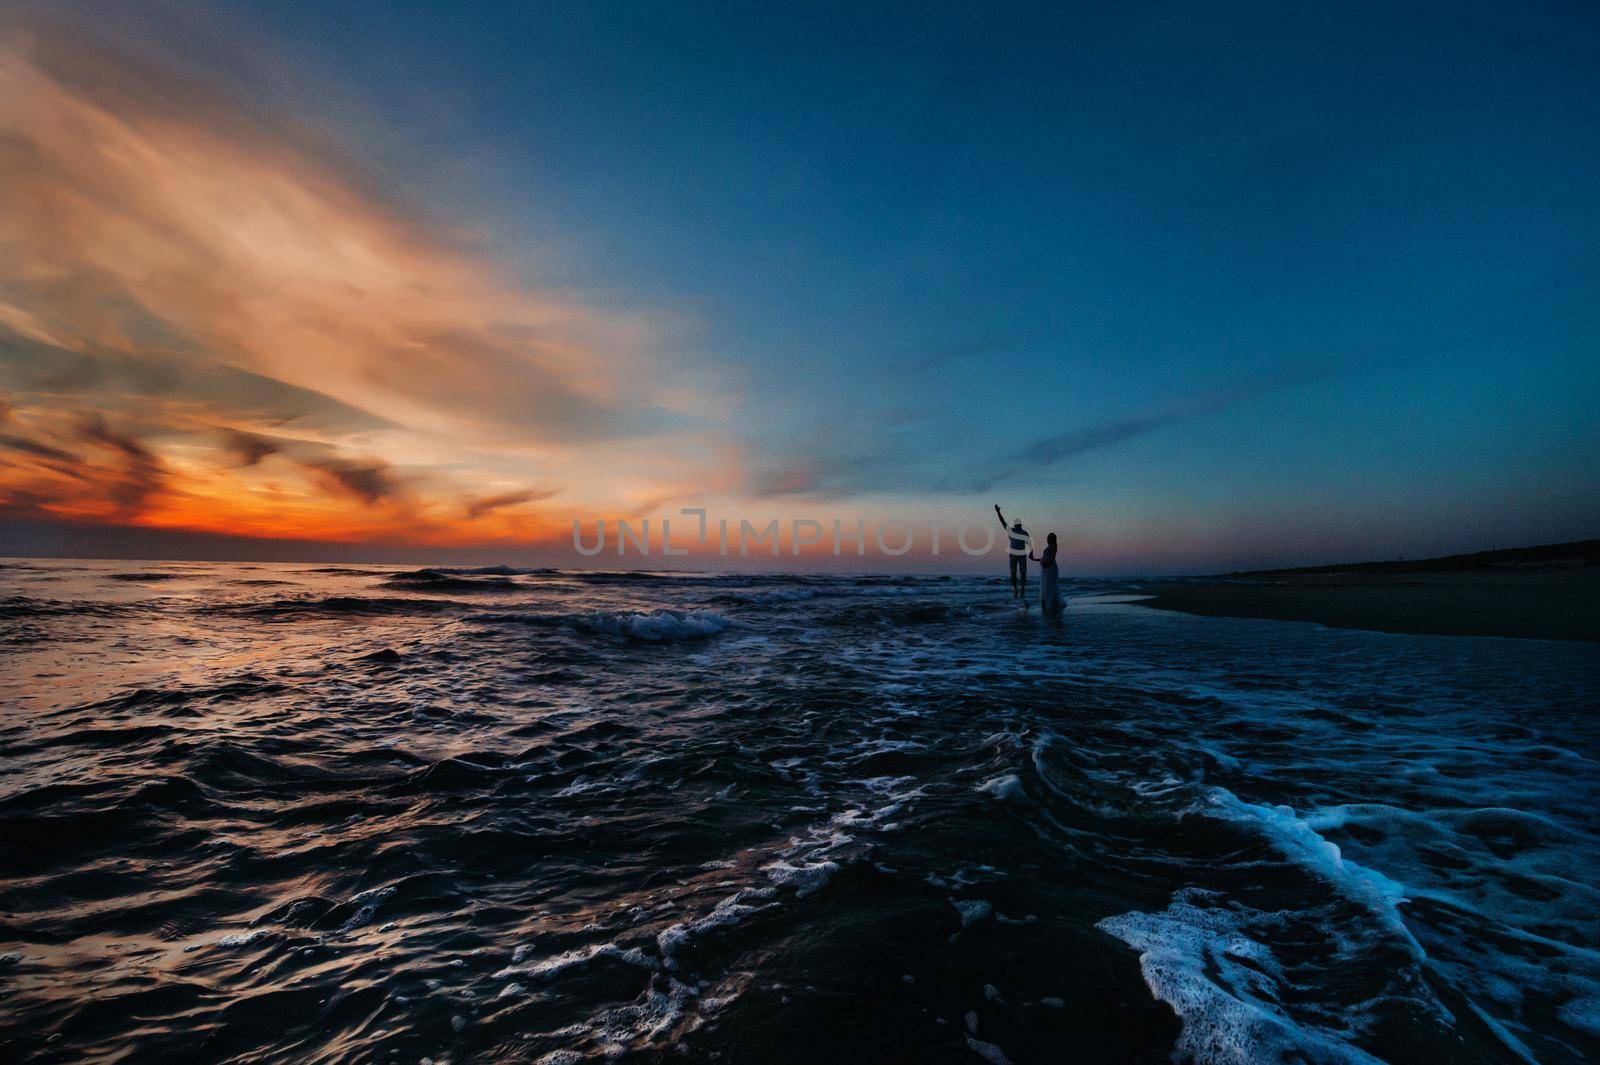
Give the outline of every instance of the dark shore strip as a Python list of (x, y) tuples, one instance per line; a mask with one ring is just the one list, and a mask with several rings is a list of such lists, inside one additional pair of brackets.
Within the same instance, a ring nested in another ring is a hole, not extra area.
[(1317, 569), (1150, 582), (1142, 589), (1155, 597), (1139, 605), (1200, 615), (1314, 622), (1328, 626), (1413, 634), (1492, 636), (1600, 642), (1600, 566), (1570, 552), (1563, 558), (1515, 559), (1497, 558), (1480, 569), (1428, 559), (1417, 563), (1378, 563)]

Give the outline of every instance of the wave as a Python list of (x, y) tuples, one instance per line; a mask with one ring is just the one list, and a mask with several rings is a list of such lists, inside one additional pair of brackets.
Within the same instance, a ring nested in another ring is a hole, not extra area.
[(751, 887), (742, 889), (721, 901), (707, 914), (689, 921), (675, 923), (658, 933), (656, 937), (657, 946), (665, 967), (675, 969), (681, 966), (683, 953), (699, 939), (714, 931), (731, 927), (754, 915), (774, 908), (777, 904), (771, 901), (778, 892), (775, 888)]
[(586, 584), (658, 584), (681, 588), (713, 587), (723, 589), (749, 589), (787, 587), (822, 587), (847, 583), (838, 577), (797, 574), (764, 574), (718, 573), (687, 570), (559, 570), (563, 577)]
[(504, 576), (466, 577), (435, 569), (422, 569), (414, 571), (392, 574), (383, 583), (386, 587), (416, 591), (478, 593), (501, 593), (515, 591), (522, 587), (516, 581)]
[(652, 641), (673, 641), (709, 637), (727, 629), (732, 622), (721, 615), (706, 611), (682, 611), (659, 609), (646, 613), (597, 611), (574, 620), (573, 625), (581, 631)]
[(0, 619), (34, 619), (46, 616), (120, 617), (144, 609), (141, 604), (113, 603), (89, 600), (68, 600), (40, 599), (24, 596), (0, 597)]
[(391, 616), (453, 612), (462, 606), (449, 600), (403, 597), (307, 596), (303, 597), (286, 597), (256, 602), (220, 604), (203, 608), (203, 612), (271, 620), (288, 620), (309, 615)]
[(684, 584), (692, 584), (705, 579), (701, 576), (694, 574), (676, 574), (669, 572), (637, 570), (621, 570), (617, 571), (594, 570), (590, 571), (570, 571), (562, 574), (570, 579), (587, 584), (626, 584), (630, 585), (669, 582)]
[(489, 565), (476, 567), (447, 567), (443, 566), (427, 567), (425, 571), (443, 574), (473, 576), (556, 575), (563, 571), (553, 567), (518, 568), (507, 565)]
[(122, 691), (105, 699), (72, 707), (74, 711), (88, 712), (99, 718), (153, 708), (180, 706), (195, 702), (216, 703), (234, 702), (281, 693), (288, 690), (286, 684), (251, 673), (243, 675), (236, 680), (208, 685), (174, 688), (136, 688)]
[[(1190, 887), (1177, 892), (1165, 913), (1126, 913), (1097, 925), (1139, 951), (1143, 978), (1156, 998), (1171, 1005), (1184, 1022), (1177, 1051), (1203, 1065), (1270, 1059), (1366, 1063), (1378, 1060), (1356, 1045), (1369, 1031), (1374, 1006), (1385, 999), (1442, 1030), (1460, 1025), (1447, 1002), (1466, 1008), (1501, 1049), (1527, 1061), (1534, 1057), (1519, 1035), (1535, 998), (1557, 1003), (1594, 1001), (1600, 968), (1594, 950), (1501, 923), (1524, 918), (1543, 930), (1575, 918), (1580, 926), (1593, 920), (1587, 889), (1564, 893), (1531, 879), (1536, 869), (1525, 869), (1514, 881), (1525, 893), (1537, 887), (1560, 900), (1499, 899), (1483, 882), (1494, 871), (1492, 862), (1467, 859), (1468, 847), (1443, 841), (1451, 827), (1464, 827), (1531, 850), (1554, 841), (1569, 843), (1564, 829), (1546, 818), (1507, 809), (1450, 810), (1421, 814), (1368, 804), (1345, 805), (1301, 815), (1290, 806), (1247, 803), (1225, 788), (1213, 787), (1192, 811), (1257, 832), (1291, 864), (1335, 891), (1322, 907), (1262, 911), (1224, 894)], [(1349, 857), (1321, 832), (1349, 828), (1366, 849), (1378, 850), (1391, 833), (1405, 841), (1380, 851), (1413, 875), (1426, 876), (1431, 867), (1409, 849), (1421, 843), (1424, 853), (1451, 858), (1441, 868), (1459, 874), (1473, 890), (1408, 885)], [(1360, 967), (1387, 981), (1386, 990), (1339, 1013), (1294, 1014), (1284, 1006), (1313, 985), (1345, 978)], [(1426, 905), (1432, 921), (1446, 914), (1449, 925), (1487, 919), (1480, 933), (1437, 944), (1443, 954), (1431, 957), (1401, 914), (1406, 905)], [(1321, 940), (1313, 970), (1279, 961), (1265, 944), (1289, 944), (1304, 951), (1308, 940)], [(1570, 1028), (1593, 1031), (1592, 1024), (1570, 1009), (1557, 1014)]]
[(780, 606), (809, 601), (830, 594), (826, 591), (808, 587), (782, 588), (765, 591), (723, 592), (708, 597), (706, 601), (710, 604), (746, 607)]
[(821, 619), (824, 623), (835, 626), (878, 625), (893, 627), (933, 624), (966, 619), (995, 611), (1000, 608), (989, 605), (977, 605), (931, 600), (884, 600), (875, 598), (846, 605)]
[(656, 609), (646, 612), (601, 610), (571, 615), (556, 615), (533, 613), (489, 613), (469, 615), (467, 620), (493, 624), (519, 624), (553, 628), (566, 627), (585, 634), (605, 635), (652, 642), (670, 642), (705, 638), (719, 634), (733, 625), (730, 619), (709, 611)]
[(1204, 813), (1258, 828), (1286, 858), (1332, 884), (1345, 895), (1369, 908), (1389, 930), (1406, 943), (1418, 961), (1425, 957), (1425, 952), (1403, 920), (1399, 907), (1409, 901), (1406, 887), (1376, 870), (1365, 867), (1344, 857), (1339, 846), (1319, 834), (1309, 821), (1303, 819), (1289, 806), (1267, 806), (1245, 802), (1226, 789), (1218, 787), (1209, 791)]

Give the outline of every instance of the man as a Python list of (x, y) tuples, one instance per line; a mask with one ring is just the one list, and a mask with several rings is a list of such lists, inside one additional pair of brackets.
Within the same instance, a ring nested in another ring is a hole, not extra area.
[(1030, 544), (1029, 535), (1018, 518), (1008, 527), (1000, 507), (996, 503), (995, 511), (1009, 538), (1008, 553), (1009, 557), (1010, 575), (1014, 598), (1026, 598), (1027, 562)]

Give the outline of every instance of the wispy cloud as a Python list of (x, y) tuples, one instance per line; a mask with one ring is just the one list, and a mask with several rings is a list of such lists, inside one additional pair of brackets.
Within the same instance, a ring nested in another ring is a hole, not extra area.
[(0, 433), (0, 446), (14, 450), (59, 462), (77, 462), (77, 456), (58, 448), (22, 437)]
[(1011, 447), (984, 453), (969, 448), (912, 446), (895, 439), (896, 425), (865, 426), (848, 452), (819, 445), (803, 455), (767, 455), (752, 463), (744, 484), (747, 491), (756, 498), (794, 497), (814, 499), (841, 499), (881, 493), (955, 495), (980, 493), (1024, 476), (1047, 472), (1087, 454), (1110, 449), (1126, 442), (1278, 392), (1361, 372), (1372, 364), (1356, 359), (1286, 367), (1254, 378), (1201, 391), (1152, 409), (1025, 439)]
[(1151, 433), (1194, 416), (1199, 410), (1190, 408), (1145, 415), (1138, 415), (1036, 439), (1012, 451), (995, 457), (980, 465), (970, 466), (959, 474), (939, 479), (938, 486), (941, 490), (962, 493), (982, 492), (1029, 472), (1039, 472), (1090, 452), (1111, 447), (1124, 441)]
[[(26, 436), (7, 431), (0, 430), (0, 446), (57, 463), (75, 463), (79, 461), (77, 455), (62, 448), (54, 446)], [(6, 426), (13, 421), (13, 409), (11, 403), (4, 396), (0, 396), (0, 426)]]
[(939, 481), (939, 490), (963, 493), (979, 493), (1025, 474), (1043, 472), (1085, 454), (1110, 448), (1129, 440), (1155, 433), (1168, 427), (1288, 389), (1348, 375), (1367, 365), (1363, 362), (1338, 362), (1293, 367), (1239, 383), (1208, 390), (1152, 411), (1039, 437)]
[(240, 465), (246, 467), (254, 466), (270, 456), (281, 453), (284, 449), (282, 444), (262, 435), (235, 430), (225, 430), (222, 439), (225, 448), (236, 456)]
[(85, 417), (79, 429), (79, 436), (86, 442), (110, 450), (118, 462), (118, 473), (105, 486), (111, 499), (121, 512), (135, 514), (142, 510), (151, 496), (160, 491), (169, 473), (165, 464), (141, 441), (127, 434), (113, 430), (99, 414), (92, 414)]
[(386, 534), (404, 523), (436, 538), (504, 537), (550, 525), (533, 507), (557, 501), (553, 491), (493, 488), (555, 471), (564, 483), (584, 486), (572, 505), (625, 507), (663, 487), (618, 466), (617, 455), (642, 447), (659, 462), (684, 440), (677, 476), (686, 476), (705, 443), (651, 367), (663, 328), (642, 316), (597, 311), (566, 292), (521, 284), (465, 241), (381, 191), (328, 148), (286, 122), (134, 60), (76, 27), (0, 25), (0, 286), (0, 381), (19, 411), (0, 436), (0, 498), (47, 514), (265, 530), (277, 512), (284, 531)]
[(358, 461), (340, 458), (306, 460), (302, 465), (320, 475), (323, 482), (331, 491), (344, 493), (366, 504), (372, 504), (397, 497), (402, 491), (387, 463), (377, 460)]
[(508, 492), (477, 498), (469, 501), (465, 508), (466, 516), (470, 519), (474, 519), (494, 511), (551, 498), (558, 494), (561, 489), (553, 488), (529, 489)]

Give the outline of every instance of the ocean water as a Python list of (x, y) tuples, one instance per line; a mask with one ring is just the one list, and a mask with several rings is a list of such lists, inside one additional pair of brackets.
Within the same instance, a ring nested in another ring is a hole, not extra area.
[(0, 578), (0, 1059), (49, 1061), (821, 1061), (1572, 1062), (1600, 1059), (1600, 647), (1591, 644), (1401, 636), (1156, 612), (1126, 601), (1114, 583), (1066, 582), (1071, 606), (1059, 621), (1015, 609), (1001, 579), (805, 578), (11, 560)]

